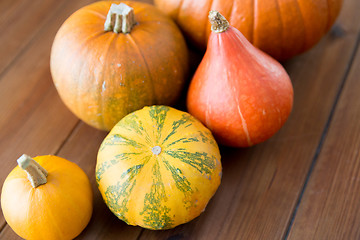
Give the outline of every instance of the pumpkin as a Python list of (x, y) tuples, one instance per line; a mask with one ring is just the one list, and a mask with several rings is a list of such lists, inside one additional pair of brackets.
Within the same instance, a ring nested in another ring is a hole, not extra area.
[(66, 20), (58, 31), (52, 46), (50, 66), (54, 83), (62, 100), (69, 109), (82, 120), (94, 127), (104, 130), (109, 130), (123, 117), (129, 113), (148, 105), (159, 104), (174, 105), (181, 94), (188, 70), (188, 52), (184, 38), (175, 23), (158, 9), (151, 5), (138, 2), (124, 2), (100, 1), (84, 7), (74, 13)]
[(153, 230), (168, 229), (187, 222), (200, 215), (204, 210), (208, 202), (218, 188), (221, 178), (221, 166), (219, 149), (210, 131), (197, 120), (187, 113), (165, 106), (151, 106), (127, 115), (114, 127), (102, 143), (98, 153), (96, 168), (96, 179), (100, 191), (105, 202), (111, 211), (120, 219), (131, 225), (136, 225)]
[(154, 0), (155, 4), (166, 13), (173, 18), (187, 36), (191, 42), (202, 49), (206, 48), (207, 41), (210, 34), (210, 25), (208, 24), (207, 17), (209, 10), (216, 10), (222, 13), (229, 21), (231, 25), (241, 31), (246, 38), (257, 47), (279, 60), (287, 59), (303, 52), (315, 45), (330, 28), (339, 14), (342, 4), (342, 0), (256, 0), (195, 0)]
[(93, 206), (91, 185), (87, 176), (79, 166), (65, 159), (55, 156), (48, 155), (32, 158), (26, 155), (22, 155), (18, 160), (18, 166), (13, 169), (7, 177), (2, 188), (1, 201), (1, 205), (5, 219), (11, 228), (21, 237), (28, 240), (34, 239), (41, 240), (72, 239), (79, 235), (86, 226), (91, 218)]
[(287, 119), (292, 109), (293, 99), (293, 88), (289, 77), (282, 65), (271, 57), (255, 47), (235, 28), (229, 25), (228, 21), (217, 11), (211, 11), (209, 16), (212, 27), (212, 32), (209, 39), (207, 50), (190, 84), (187, 99), (188, 111), (206, 125), (212, 132), (220, 144), (236, 147), (248, 147), (267, 140), (280, 129)]

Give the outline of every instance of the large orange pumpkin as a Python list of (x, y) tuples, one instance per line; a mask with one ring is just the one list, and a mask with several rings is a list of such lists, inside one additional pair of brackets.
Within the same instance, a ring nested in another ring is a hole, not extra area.
[(81, 119), (90, 125), (103, 130), (109, 130), (124, 116), (147, 105), (160, 104), (173, 105), (181, 94), (188, 68), (188, 54), (185, 41), (180, 31), (174, 22), (154, 6), (148, 4), (136, 2), (124, 2), (117, 6), (121, 2), (101, 1), (84, 7), (76, 12), (67, 19), (57, 33), (52, 47), (51, 58), (51, 71), (54, 82), (60, 96), (66, 105)]
[(323, 35), (329, 30), (339, 13), (342, 4), (342, 0), (240, 0), (154, 0), (155, 4), (175, 20), (193, 43), (205, 49), (210, 32), (210, 26), (207, 20), (208, 10), (216, 10), (229, 20), (230, 24), (242, 32), (247, 39), (256, 46), (279, 60), (289, 58), (302, 52), (308, 49), (318, 42)]

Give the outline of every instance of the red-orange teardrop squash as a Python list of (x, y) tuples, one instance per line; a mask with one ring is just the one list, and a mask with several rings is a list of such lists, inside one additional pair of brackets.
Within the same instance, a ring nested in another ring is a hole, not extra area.
[(208, 24), (207, 17), (209, 10), (216, 10), (222, 13), (223, 16), (229, 20), (230, 24), (242, 32), (242, 33), (249, 41), (262, 50), (279, 60), (286, 59), (303, 52), (311, 47), (318, 42), (323, 35), (329, 30), (339, 13), (343, 0), (235, 0), (154, 0), (155, 4), (174, 19), (190, 40), (198, 46), (205, 49), (210, 32), (210, 25)]
[(265, 53), (255, 47), (235, 28), (229, 25), (226, 19), (216, 11), (211, 11), (209, 15), (212, 26), (212, 32), (210, 36), (206, 52), (190, 84), (187, 97), (187, 103), (188, 111), (210, 129), (220, 144), (235, 147), (248, 147), (262, 142), (270, 138), (283, 126), (291, 112), (293, 104), (293, 89), (291, 81), (287, 73), (280, 63)]

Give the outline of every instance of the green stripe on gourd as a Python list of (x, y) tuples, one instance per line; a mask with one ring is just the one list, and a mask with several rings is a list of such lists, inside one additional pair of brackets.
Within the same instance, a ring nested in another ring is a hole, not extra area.
[(169, 143), (168, 146), (167, 144), (165, 148), (167, 148), (175, 144), (180, 143), (184, 143), (199, 142), (199, 139), (195, 137), (185, 137), (181, 138), (177, 140), (173, 141), (175, 142)]
[(124, 145), (122, 146), (130, 145), (136, 148), (140, 148), (144, 147), (144, 145), (126, 137), (119, 134), (116, 134), (106, 138), (105, 139), (101, 145), (99, 151), (102, 151), (105, 147), (107, 145), (113, 146), (116, 145)]
[(140, 214), (143, 215), (143, 221), (145, 225), (154, 229), (167, 229), (171, 227), (173, 223), (173, 221), (169, 215), (170, 208), (166, 207), (163, 203), (168, 200), (166, 195), (165, 188), (164, 184), (161, 178), (160, 166), (158, 161), (156, 161), (152, 169), (153, 173), (152, 177), (153, 183), (151, 187), (150, 192), (145, 194), (144, 203), (144, 207)]
[(98, 166), (97, 166), (95, 175), (96, 177), (97, 184), (101, 179), (102, 175), (104, 174), (106, 170), (110, 168), (111, 166), (116, 164), (117, 163), (119, 162), (115, 160), (111, 160), (109, 161), (103, 162)]
[(106, 199), (105, 200), (107, 205), (113, 213), (124, 221), (128, 223), (128, 221), (124, 214), (128, 211), (127, 205), (129, 196), (131, 195), (132, 190), (136, 184), (136, 179), (134, 179), (137, 174), (139, 174), (143, 165), (137, 165), (128, 169), (121, 175), (120, 179), (123, 179), (128, 176), (128, 177), (123, 183), (119, 182), (113, 186), (109, 186), (105, 192)]
[(131, 156), (135, 156), (143, 154), (143, 152), (132, 152), (128, 153), (122, 153), (114, 156), (115, 159), (112, 159), (108, 161), (103, 162), (97, 166), (95, 175), (96, 177), (97, 182), (99, 182), (101, 180), (101, 176), (103, 175), (105, 171), (114, 165), (120, 162), (121, 161), (127, 160), (131, 160), (132, 159)]
[(189, 152), (184, 149), (178, 149), (174, 150), (167, 150), (163, 152), (174, 158), (178, 159), (182, 162), (186, 163), (190, 166), (194, 168), (201, 173), (203, 173), (210, 174), (212, 169), (214, 169), (215, 165), (216, 157), (212, 156), (209, 156), (208, 153), (204, 152), (194, 152), (196, 153)]
[(158, 141), (161, 137), (162, 132), (165, 121), (165, 119), (169, 110), (167, 107), (163, 106), (156, 108), (150, 108), (149, 115), (153, 121), (156, 127), (152, 129), (155, 130), (156, 130), (156, 134), (153, 135), (156, 136), (156, 143), (158, 143)]
[(199, 135), (201, 136), (201, 139), (203, 143), (208, 143), (215, 147), (217, 147), (217, 144), (214, 139), (210, 132), (203, 132), (199, 131)]
[(193, 192), (193, 188), (192, 190), (191, 184), (187, 179), (180, 168), (175, 167), (168, 162), (163, 156), (162, 160), (167, 170), (171, 171), (171, 175), (177, 189), (181, 192), (182, 192), (184, 196), (183, 205), (187, 208), (191, 207), (192, 203), (189, 199), (191, 199), (191, 195)]
[(183, 114), (181, 119), (172, 123), (172, 130), (165, 138), (162, 143), (163, 144), (172, 136), (175, 134), (179, 127), (185, 125), (186, 123), (190, 123), (185, 126), (186, 128), (192, 125), (192, 122), (194, 122), (194, 119), (188, 114)]
[(166, 169), (170, 171), (173, 179), (177, 188), (177, 189), (186, 194), (187, 193), (192, 191), (191, 186), (191, 184), (187, 179), (182, 173), (181, 169), (175, 167), (171, 165), (169, 161), (168, 161), (164, 158), (162, 158), (162, 161), (165, 165)]
[(139, 119), (137, 115), (133, 114), (129, 114), (127, 118), (124, 118), (124, 120), (120, 122), (119, 121), (118, 127), (126, 129), (129, 131), (133, 131), (144, 138), (146, 143), (148, 144), (152, 144), (151, 139), (148, 133), (144, 127), (144, 126), (143, 122)]

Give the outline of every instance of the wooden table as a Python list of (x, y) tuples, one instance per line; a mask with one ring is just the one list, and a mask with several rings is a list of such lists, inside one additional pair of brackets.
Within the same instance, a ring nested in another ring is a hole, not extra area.
[[(16, 160), (23, 152), (32, 155), (55, 154), (75, 162), (83, 168), (90, 178), (95, 195), (93, 216), (88, 226), (77, 239), (246, 239), (360, 239), (360, 47), (360, 0), (345, 0), (341, 14), (331, 31), (312, 50), (283, 63), (294, 84), (295, 98), (293, 112), (284, 127), (273, 137), (264, 143), (245, 149), (221, 148), (223, 168), (222, 184), (203, 214), (191, 222), (167, 231), (152, 231), (127, 225), (118, 219), (107, 209), (95, 185), (94, 172), (97, 150), (106, 133), (87, 126), (73, 115), (61, 101), (53, 85), (49, 68), (50, 49), (56, 32), (65, 19), (73, 12), (94, 0), (0, 0), (0, 182), (2, 183), (8, 174), (16, 165)], [(1, 212), (0, 221), (0, 239), (20, 239), (6, 223)]]

